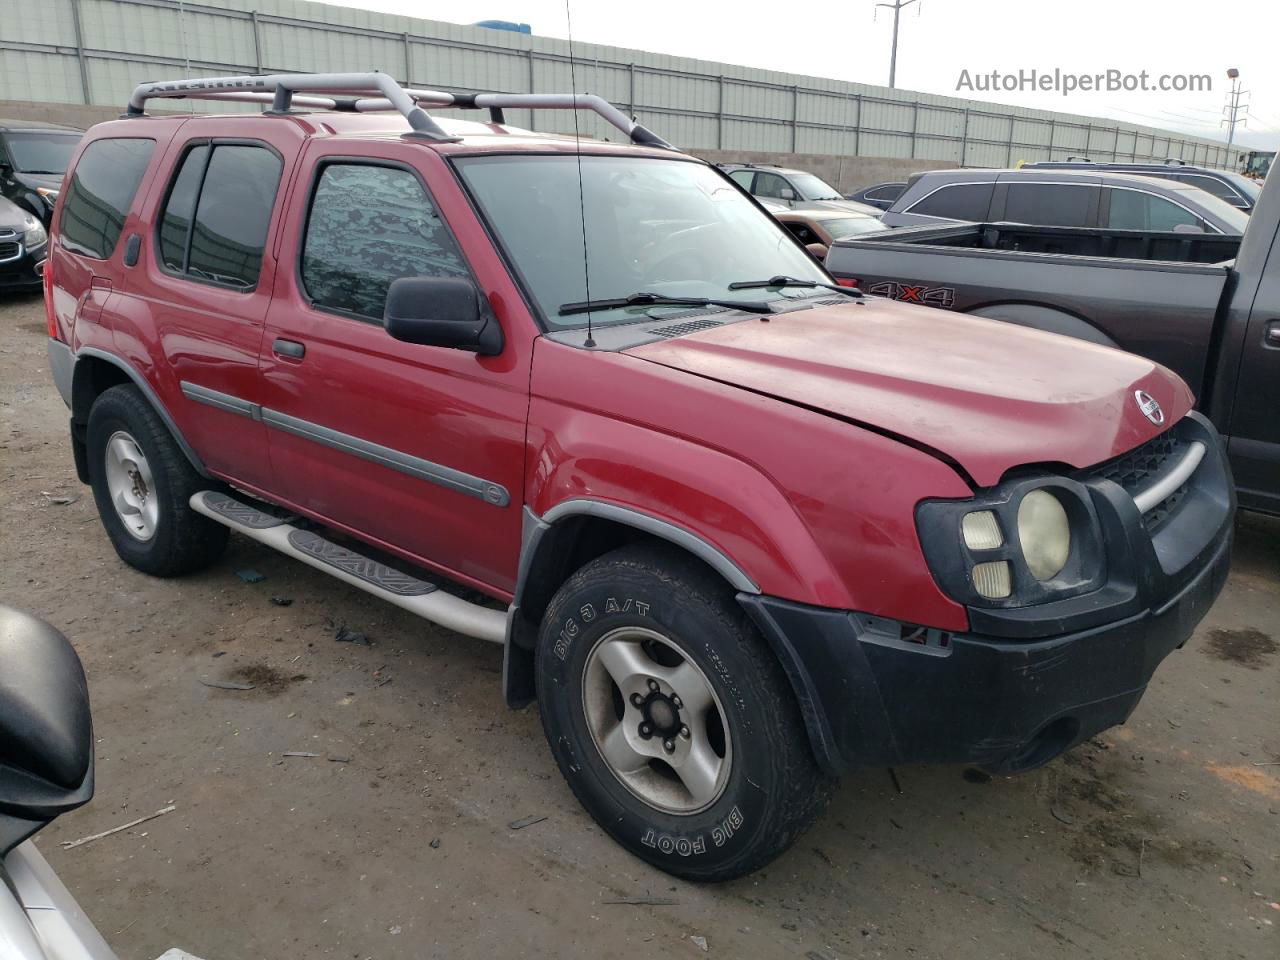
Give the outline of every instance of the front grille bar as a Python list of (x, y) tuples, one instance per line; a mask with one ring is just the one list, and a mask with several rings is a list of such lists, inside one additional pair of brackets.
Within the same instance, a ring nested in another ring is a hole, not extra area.
[(1179, 462), (1155, 483), (1133, 497), (1140, 514), (1147, 514), (1186, 483), (1198, 467), (1206, 452), (1205, 445), (1199, 441), (1195, 441), (1190, 444)]

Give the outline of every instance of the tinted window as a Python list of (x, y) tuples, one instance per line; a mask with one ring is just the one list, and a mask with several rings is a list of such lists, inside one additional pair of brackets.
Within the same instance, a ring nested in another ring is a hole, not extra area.
[(886, 201), (892, 201), (897, 199), (901, 194), (905, 188), (905, 184), (893, 184), (876, 188), (869, 191), (865, 194), (866, 198), (871, 200)]
[(281, 170), (281, 160), (267, 148), (244, 145), (216, 145), (210, 154), (190, 236), (186, 270), (191, 276), (247, 289), (257, 285), (267, 231), (276, 197)]
[(1009, 183), (1007, 190), (1007, 197), (1003, 219), (1011, 222), (1052, 226), (1079, 227), (1089, 225), (1089, 206), (1098, 188), (1087, 185), (1070, 185), (1030, 183)]
[(1156, 195), (1129, 189), (1112, 189), (1111, 193), (1108, 226), (1114, 229), (1161, 231), (1171, 231), (1180, 225), (1201, 225), (1199, 218), (1179, 205)]
[(783, 191), (787, 191), (791, 198), (794, 198), (794, 192), (786, 180), (776, 174), (766, 173), (757, 173), (754, 191), (754, 195), (778, 199), (785, 199)]
[(731, 178), (737, 182), (744, 190), (751, 191), (752, 179), (754, 175), (754, 171), (746, 170), (737, 170), (730, 174)]
[(9, 160), (16, 169), (24, 173), (60, 175), (65, 173), (72, 154), (81, 139), (79, 134), (18, 132), (7, 135)]
[(101, 139), (89, 145), (79, 159), (64, 198), (60, 226), (61, 241), (70, 250), (98, 259), (109, 259), (117, 243), (130, 207), (155, 145), (152, 139)]
[(191, 223), (200, 184), (208, 158), (209, 148), (206, 144), (191, 149), (186, 155), (171, 188), (160, 223), (159, 246), (162, 263), (169, 269), (180, 272), (186, 269), (186, 253)]
[(945, 186), (911, 206), (907, 212), (911, 213), (958, 220), (983, 221), (987, 219), (995, 182), (984, 183), (962, 184)]
[(1178, 176), (1178, 179), (1190, 185), (1206, 191), (1234, 205), (1242, 205), (1244, 202), (1240, 195), (1228, 184), (1213, 177), (1190, 174)]
[(819, 243), (824, 242), (807, 224), (787, 221), (782, 225), (799, 240), (802, 244)]
[(367, 165), (335, 164), (325, 167), (316, 186), (309, 215), (302, 260), (302, 282), (314, 304), (381, 320), (388, 289), (394, 279), (409, 276), (464, 277), (470, 275), (455, 242), (416, 176), (404, 170)]

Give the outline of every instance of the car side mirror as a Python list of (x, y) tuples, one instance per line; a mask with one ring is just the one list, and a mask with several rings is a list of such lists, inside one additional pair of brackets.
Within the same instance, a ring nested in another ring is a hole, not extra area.
[(0, 179), (4, 179), (7, 180), (12, 178), (14, 169), (8, 162), (0, 162)]
[(1204, 227), (1198, 224), (1189, 224), (1183, 223), (1175, 225), (1174, 230), (1175, 233), (1195, 234), (1203, 234), (1206, 232)]
[(389, 288), (384, 310), (384, 324), (389, 335), (402, 342), (467, 350), (486, 356), (501, 354), (504, 343), (501, 328), (476, 284), (471, 279), (452, 277), (405, 277), (394, 280)]
[(67, 639), (48, 623), (0, 603), (0, 859), (55, 817), (86, 803), (94, 793), (94, 744), (87, 686), (79, 658)]
[(796, 200), (796, 193), (789, 187), (784, 187), (779, 190), (780, 199), (790, 202)]
[(828, 247), (822, 243), (814, 242), (805, 245), (808, 252), (819, 262), (823, 262), (828, 252)]

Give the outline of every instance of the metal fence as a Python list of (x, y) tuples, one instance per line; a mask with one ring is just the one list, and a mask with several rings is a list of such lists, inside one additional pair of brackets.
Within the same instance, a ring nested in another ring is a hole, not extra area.
[[(224, 0), (218, 5), (180, 0), (45, 0), (40, 4), (6, 0), (11, 7), (0, 19), (0, 99), (121, 105), (139, 80), (263, 72), (384, 70), (403, 82), (453, 91), (553, 92), (572, 88), (568, 44), (560, 40), (290, 0)], [(1226, 144), (1136, 125), (709, 62), (591, 44), (574, 43), (576, 89), (605, 96), (678, 145), (691, 149), (905, 158), (983, 167), (1081, 155), (1097, 160), (1163, 160), (1172, 157), (1213, 167), (1229, 166)], [(540, 129), (572, 133), (571, 115), (539, 115)], [(581, 118), (584, 135), (609, 136), (613, 131), (591, 118)], [(528, 126), (529, 118), (511, 110), (510, 122)]]

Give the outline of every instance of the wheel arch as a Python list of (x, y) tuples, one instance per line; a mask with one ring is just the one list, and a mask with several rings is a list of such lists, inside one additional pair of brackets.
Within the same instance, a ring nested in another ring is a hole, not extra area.
[(71, 400), (73, 444), (79, 480), (88, 483), (87, 456), (84, 450), (84, 432), (93, 403), (104, 391), (118, 385), (127, 383), (136, 386), (160, 418), (191, 465), (201, 476), (211, 476), (197, 454), (184, 437), (156, 392), (139, 372), (124, 360), (103, 350), (91, 347), (82, 347), (76, 354), (72, 375), (72, 395)]
[(533, 655), (540, 620), (556, 591), (572, 573), (590, 561), (622, 546), (647, 540), (667, 543), (697, 560), (718, 575), (734, 593), (760, 594), (760, 588), (733, 560), (703, 538), (678, 525), (637, 510), (595, 500), (579, 499), (560, 502), (539, 518), (527, 505), (523, 512), (521, 553), (515, 595), (509, 611), (503, 670), (504, 694), (508, 706), (520, 707), (534, 700)]
[(1122, 349), (1112, 338), (1087, 319), (1073, 312), (1040, 304), (1015, 301), (986, 303), (965, 312), (971, 315), (998, 320), (1062, 335), (1105, 346)]

